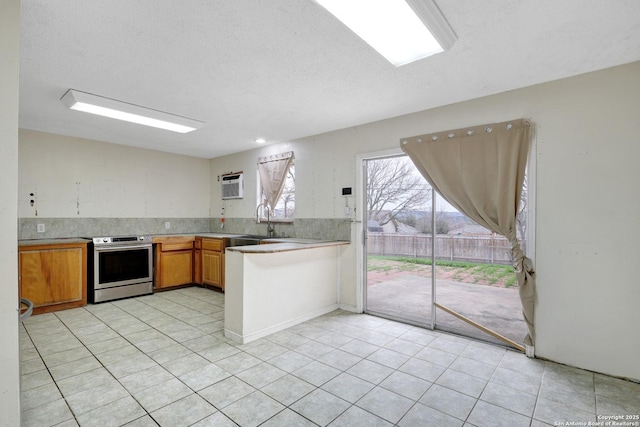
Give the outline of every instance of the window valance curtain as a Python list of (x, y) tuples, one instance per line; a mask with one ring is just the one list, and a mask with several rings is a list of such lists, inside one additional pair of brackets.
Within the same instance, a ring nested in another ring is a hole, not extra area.
[(479, 224), (507, 238), (511, 245), (512, 255), (525, 320), (528, 327), (528, 333), (524, 340), (525, 344), (534, 346), (535, 332), (533, 320), (535, 292), (535, 273), (530, 259), (524, 256), (516, 235), (516, 221), (533, 129), (532, 125), (526, 118), (507, 122), (423, 135), (401, 139), (401, 148), (411, 159), (417, 168), (436, 191), (452, 205)]
[(282, 193), (288, 172), (294, 157), (293, 151), (288, 152), (261, 157), (258, 160), (258, 169), (263, 192), (266, 198), (266, 202), (272, 211), (275, 207)]

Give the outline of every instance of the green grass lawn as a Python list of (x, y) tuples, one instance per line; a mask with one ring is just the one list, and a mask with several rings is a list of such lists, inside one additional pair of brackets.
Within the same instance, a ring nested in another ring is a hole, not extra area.
[[(491, 285), (508, 287), (517, 286), (513, 267), (509, 265), (491, 264), (439, 260), (435, 262), (437, 267), (436, 272), (438, 277), (443, 273), (455, 280), (470, 283), (487, 284)], [(428, 272), (430, 275), (431, 265), (431, 259), (387, 256), (378, 256), (370, 255), (368, 258), (368, 271), (388, 272), (388, 273), (400, 271), (411, 272)]]

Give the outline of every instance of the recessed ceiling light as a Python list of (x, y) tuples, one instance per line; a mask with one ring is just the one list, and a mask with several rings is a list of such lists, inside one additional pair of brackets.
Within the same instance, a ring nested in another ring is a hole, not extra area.
[(266, 143), (266, 139), (262, 138), (258, 138), (254, 141), (259, 144), (263, 144)]
[(75, 110), (103, 116), (111, 118), (182, 133), (187, 133), (198, 129), (204, 125), (203, 122), (131, 104), (75, 90), (69, 89), (60, 100), (69, 108)]
[(450, 48), (456, 40), (455, 34), (433, 0), (314, 0), (326, 9), (394, 65), (401, 66), (443, 51)]

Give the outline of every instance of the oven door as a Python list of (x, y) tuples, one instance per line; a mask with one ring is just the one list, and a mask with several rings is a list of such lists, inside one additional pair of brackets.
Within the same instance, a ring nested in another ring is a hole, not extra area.
[(100, 289), (152, 281), (152, 245), (122, 245), (124, 246), (98, 247), (94, 247), (94, 289)]

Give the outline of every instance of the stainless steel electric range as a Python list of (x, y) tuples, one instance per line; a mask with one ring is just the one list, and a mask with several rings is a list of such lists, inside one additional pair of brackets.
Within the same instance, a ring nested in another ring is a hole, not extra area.
[(89, 302), (97, 303), (134, 296), (149, 294), (153, 293), (153, 258), (152, 235), (135, 236), (93, 237), (93, 260), (92, 265), (93, 269), (92, 282), (89, 286), (88, 292)]

